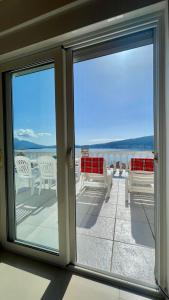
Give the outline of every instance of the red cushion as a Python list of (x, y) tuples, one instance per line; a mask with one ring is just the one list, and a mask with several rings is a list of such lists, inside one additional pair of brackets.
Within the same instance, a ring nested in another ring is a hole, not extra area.
[(81, 172), (86, 173), (90, 173), (103, 174), (103, 164), (104, 158), (102, 157), (81, 157)]
[(154, 170), (154, 159), (150, 158), (132, 158), (131, 161), (131, 171), (149, 171), (153, 172)]

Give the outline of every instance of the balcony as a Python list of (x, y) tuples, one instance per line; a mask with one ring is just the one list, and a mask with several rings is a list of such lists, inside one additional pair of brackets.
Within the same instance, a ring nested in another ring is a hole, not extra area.
[[(86, 267), (94, 269), (98, 271), (108, 272), (115, 276), (136, 282), (142, 282), (151, 286), (155, 285), (154, 275), (155, 255), (154, 214), (154, 195), (145, 193), (131, 193), (129, 203), (125, 202), (125, 181), (128, 174), (128, 166), (131, 157), (152, 157), (152, 152), (143, 152), (113, 151), (96, 152), (92, 152), (92, 156), (104, 156), (106, 161), (107, 166), (112, 167), (112, 185), (109, 199), (105, 199), (106, 189), (96, 184), (80, 189), (80, 178), (79, 159), (76, 160), (76, 221), (77, 243), (77, 263)], [(37, 173), (34, 193), (30, 197), (30, 189), (16, 177), (16, 184), (19, 187), (16, 202), (17, 237), (22, 240), (52, 248), (57, 250), (58, 246), (58, 230), (56, 190), (56, 184), (53, 184), (50, 189), (47, 183), (42, 190), (40, 196), (38, 192), (40, 179)], [(25, 153), (32, 161), (36, 162), (37, 157), (44, 153)], [(34, 172), (38, 172), (36, 168)]]

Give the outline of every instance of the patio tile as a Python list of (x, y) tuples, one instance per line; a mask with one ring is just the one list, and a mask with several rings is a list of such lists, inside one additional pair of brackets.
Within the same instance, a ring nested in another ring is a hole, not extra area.
[[(52, 223), (57, 223), (58, 215), (58, 211), (57, 202), (56, 204), (51, 206), (52, 207), (42, 208), (40, 206), (40, 208), (33, 212), (28, 216), (24, 219), (22, 223), (24, 222), (25, 223), (38, 226), (43, 225), (41, 224), (46, 223), (45, 227), (46, 226), (47, 226), (51, 227)], [(50, 225), (47, 225), (47, 223), (48, 221)]]
[(120, 184), (122, 185), (120, 185), (119, 183), (119, 190), (118, 191), (120, 194), (121, 195), (125, 194), (125, 185)]
[(88, 235), (106, 239), (113, 240), (114, 234), (114, 227), (115, 219), (112, 218), (100, 217), (90, 215), (86, 215), (86, 216), (82, 218), (80, 223), (79, 226), (78, 228), (77, 226), (77, 232), (80, 234), (86, 234)]
[(118, 242), (114, 242), (113, 253), (112, 263), (112, 267), (111, 272), (113, 273), (121, 276), (127, 278), (140, 281), (146, 283), (148, 283), (154, 286), (155, 285), (154, 276), (155, 251), (152, 249), (144, 247), (134, 245), (130, 245)]
[(58, 249), (59, 247), (58, 234), (58, 230), (50, 228), (44, 227), (40, 227), (39, 225), (33, 232), (28, 235), (26, 240), (31, 243), (44, 246), (48, 248)]
[(154, 207), (148, 207), (144, 205), (144, 207), (145, 213), (148, 219), (151, 224), (154, 224)]
[(114, 187), (119, 185), (119, 178), (113, 178), (113, 185)]
[(125, 197), (124, 195), (123, 197), (119, 198), (118, 196), (117, 205), (119, 205), (126, 206)]
[(99, 216), (114, 218), (115, 218), (116, 212), (116, 205), (109, 202), (104, 202), (102, 206), (100, 211)]
[(85, 216), (86, 214), (99, 216), (101, 208), (102, 208), (103, 204), (102, 202), (98, 203), (82, 203), (78, 202), (80, 203), (76, 203), (76, 215), (78, 220), (78, 216), (81, 215)]
[(54, 228), (58, 228), (58, 215), (56, 211), (54, 209), (54, 211), (45, 217), (43, 222), (42, 222), (40, 226), (43, 227)]
[(79, 234), (77, 234), (77, 262), (82, 265), (88, 266), (99, 270), (110, 271), (112, 248), (113, 242), (108, 240), (98, 238), (90, 236)]
[(119, 189), (119, 188), (118, 184), (114, 184), (114, 180), (112, 186), (111, 190), (112, 194), (113, 192), (116, 193), (114, 192), (118, 193)]
[(139, 222), (133, 221), (133, 222), (117, 219), (116, 222), (115, 229), (115, 233), (114, 240), (121, 242), (124, 242), (130, 244), (134, 244), (141, 245), (147, 247), (154, 248), (154, 240), (148, 223)]
[(143, 208), (140, 206), (136, 206), (138, 205), (131, 204), (130, 207), (120, 206), (122, 205), (117, 205), (117, 209), (116, 218), (133, 222), (133, 221), (146, 222), (148, 222), (147, 221)]
[(118, 198), (117, 197), (117, 193), (113, 193), (112, 195), (111, 193), (109, 199), (106, 200), (106, 202), (112, 204), (116, 205), (117, 203)]
[(23, 223), (22, 223), (18, 225), (17, 224), (16, 230), (16, 234), (18, 239), (22, 239), (23, 240), (27, 239), (27, 236), (37, 229), (37, 226), (25, 223), (24, 221)]
[(99, 216), (115, 218), (116, 210), (116, 205), (108, 202), (105, 202), (101, 203), (87, 204), (77, 203), (76, 206), (76, 215), (78, 220), (79, 218), (79, 214), (84, 216), (87, 214), (95, 216)]
[(150, 223), (150, 227), (153, 235), (155, 238), (155, 227), (154, 223)]
[(121, 191), (119, 188), (118, 196), (118, 200), (124, 200), (125, 198), (125, 191)]

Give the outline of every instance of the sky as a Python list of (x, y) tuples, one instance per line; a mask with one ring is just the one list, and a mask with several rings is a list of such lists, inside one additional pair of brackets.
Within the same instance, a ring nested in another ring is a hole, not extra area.
[(74, 66), (74, 81), (75, 89), (74, 93), (75, 103), (75, 117), (76, 139), (76, 144), (90, 144), (106, 142), (151, 135), (153, 134), (153, 44), (125, 51), (77, 63)]
[[(77, 145), (101, 143), (144, 136), (153, 135), (153, 45), (145, 46), (113, 54), (80, 62), (74, 64), (74, 103), (75, 125), (75, 137)], [(43, 145), (56, 145), (55, 108), (55, 91), (54, 68), (19, 76), (13, 76), (12, 86), (13, 98), (14, 136), (22, 140), (28, 140)]]
[(13, 108), (14, 130), (14, 137), (15, 137), (21, 140), (25, 140), (33, 142), (42, 145), (56, 145), (56, 135), (55, 112), (55, 86), (54, 67), (45, 70), (19, 76), (13, 76), (12, 86), (13, 96)]

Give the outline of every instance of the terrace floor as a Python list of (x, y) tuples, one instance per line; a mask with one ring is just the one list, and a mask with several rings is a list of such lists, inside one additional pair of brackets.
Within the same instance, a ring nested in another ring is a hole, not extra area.
[[(154, 240), (154, 200), (152, 195), (140, 193), (141, 194), (131, 194), (131, 200), (128, 206), (125, 205), (125, 176), (119, 176), (118, 171), (114, 174), (113, 183), (109, 200), (105, 202), (105, 189), (97, 186), (86, 187), (82, 192), (78, 193), (77, 198), (76, 216), (77, 222), (77, 262), (82, 265), (99, 270), (109, 272), (119, 277), (124, 277), (130, 280), (141, 281), (150, 285), (155, 285), (154, 276), (155, 253)], [(16, 199), (17, 233), (17, 238), (33, 243), (56, 249), (58, 249), (58, 214), (55, 189), (48, 189), (42, 190), (40, 197), (36, 189), (34, 195), (30, 197), (30, 191), (26, 188), (19, 190)]]

